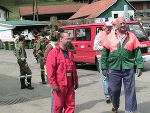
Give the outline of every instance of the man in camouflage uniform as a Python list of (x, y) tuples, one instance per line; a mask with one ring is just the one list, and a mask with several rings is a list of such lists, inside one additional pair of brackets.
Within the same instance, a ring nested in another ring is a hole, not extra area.
[(37, 62), (38, 63), (39, 63), (39, 59), (37, 54), (38, 52), (37, 53), (36, 47), (38, 40), (39, 40), (37, 36), (34, 41), (33, 48), (33, 54)]
[(45, 78), (45, 74), (44, 61), (44, 52), (45, 48), (48, 43), (48, 38), (47, 40), (44, 36), (44, 33), (41, 37), (40, 35), (40, 40), (37, 42), (36, 49), (38, 52), (38, 54), (40, 61), (41, 74), (42, 84), (46, 84)]
[[(30, 69), (26, 61), (27, 56), (26, 53), (25, 49), (24, 44), (25, 37), (24, 36), (20, 36), (19, 39), (18, 43), (16, 44), (14, 52), (16, 57), (17, 57), (17, 61), (19, 65), (20, 69), (20, 75), (21, 89), (23, 89), (27, 88), (32, 90), (33, 89), (35, 88), (31, 86), (31, 81), (32, 75), (30, 74), (32, 74)], [(25, 78), (27, 78), (27, 85), (26, 87)]]

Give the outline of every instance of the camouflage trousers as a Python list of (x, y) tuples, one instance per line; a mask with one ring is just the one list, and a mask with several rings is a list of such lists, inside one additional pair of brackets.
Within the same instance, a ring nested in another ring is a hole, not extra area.
[(30, 69), (26, 61), (27, 60), (23, 60), (23, 61), (20, 59), (17, 60), (17, 61), (19, 65), (20, 69), (20, 76), (24, 75), (28, 75), (27, 76), (32, 74)]

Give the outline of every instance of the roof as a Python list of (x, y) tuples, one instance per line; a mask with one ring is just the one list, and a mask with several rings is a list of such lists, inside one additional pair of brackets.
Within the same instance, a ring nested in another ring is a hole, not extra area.
[(28, 26), (41, 25), (47, 25), (50, 23), (37, 21), (25, 20), (18, 20), (16, 21), (0, 21), (0, 25), (14, 26)]
[[(87, 4), (80, 8), (77, 13), (76, 13), (72, 16), (68, 19), (78, 19), (83, 17), (90, 18), (96, 18), (97, 17), (109, 8), (114, 5), (117, 1), (118, 0), (99, 0), (101, 1), (94, 2), (90, 4)], [(135, 10), (137, 10), (126, 0), (124, 0)]]
[(7, 12), (12, 12), (10, 10), (5, 7), (0, 5), (0, 9), (1, 9)]
[(75, 19), (83, 17), (92, 18), (94, 18), (98, 16), (110, 7), (118, 1), (116, 0), (99, 0), (101, 1), (90, 3), (92, 4), (87, 4), (80, 8), (79, 11), (69, 18), (70, 19)]
[[(74, 13), (78, 11), (81, 7), (82, 6), (86, 4), (70, 4), (68, 5), (56, 5), (42, 6), (38, 6), (38, 13), (39, 15), (48, 14), (53, 14), (68, 13)], [(28, 6), (24, 7), (20, 7), (20, 15), (23, 16), (32, 15), (33, 13), (33, 7), (31, 6)]]

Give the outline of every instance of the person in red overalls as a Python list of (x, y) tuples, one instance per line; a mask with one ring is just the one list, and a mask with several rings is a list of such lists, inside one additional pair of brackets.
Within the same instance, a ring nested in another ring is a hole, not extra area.
[(59, 42), (58, 46), (50, 51), (47, 57), (46, 64), (46, 69), (48, 74), (48, 78), (51, 86), (53, 90), (54, 100), (54, 106), (53, 104), (54, 109), (54, 113), (62, 113), (64, 110), (64, 113), (74, 113), (75, 109), (75, 91), (78, 87), (78, 77), (74, 60), (73, 53), (69, 50), (67, 48), (68, 44), (70, 44), (71, 40), (68, 33), (64, 32), (63, 32), (59, 34)]

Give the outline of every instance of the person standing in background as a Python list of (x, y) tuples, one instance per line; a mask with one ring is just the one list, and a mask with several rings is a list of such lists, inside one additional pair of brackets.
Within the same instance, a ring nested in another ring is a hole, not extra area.
[(38, 52), (39, 59), (40, 61), (41, 75), (42, 84), (46, 84), (45, 75), (44, 61), (44, 53), (46, 45), (49, 43), (47, 38), (45, 38), (45, 34), (43, 33), (42, 32), (40, 37), (39, 35), (40, 38), (37, 43), (36, 45), (36, 49)]
[(96, 58), (97, 56), (98, 68), (98, 69), (100, 73), (100, 77), (102, 81), (104, 93), (106, 99), (106, 103), (110, 103), (111, 101), (109, 89), (108, 84), (108, 77), (107, 77), (102, 74), (101, 65), (101, 55), (103, 47), (103, 46), (106, 36), (107, 35), (111, 32), (112, 28), (112, 24), (108, 23), (105, 23), (105, 27), (104, 25), (103, 29), (98, 29), (98, 33), (95, 37), (93, 48), (93, 51), (94, 49), (97, 53)]
[[(31, 90), (35, 88), (33, 86), (32, 88), (31, 81), (32, 75), (30, 74), (32, 74), (30, 69), (26, 61), (27, 56), (26, 53), (24, 43), (25, 37), (21, 35), (20, 37), (19, 35), (19, 40), (15, 47), (14, 51), (16, 58), (17, 56), (17, 61), (19, 65), (20, 69), (20, 75), (21, 89), (23, 89), (27, 88)], [(27, 77), (27, 87), (25, 81), (25, 80)]]

